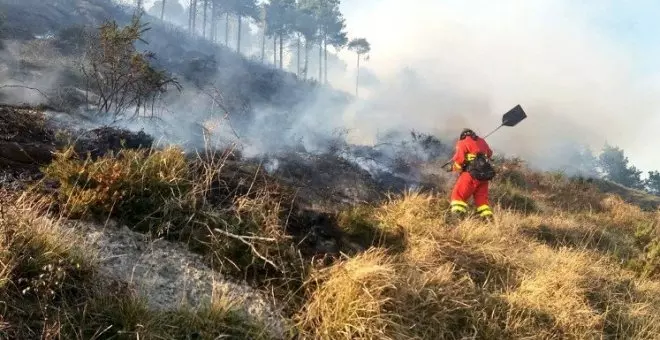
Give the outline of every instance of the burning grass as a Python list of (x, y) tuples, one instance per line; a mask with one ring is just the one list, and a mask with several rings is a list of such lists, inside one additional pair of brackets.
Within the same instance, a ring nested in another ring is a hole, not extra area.
[(125, 337), (183, 338), (196, 334), (204, 338), (231, 335), (241, 337), (259, 338), (263, 337), (261, 326), (248, 323), (229, 305), (220, 300), (205, 309), (195, 312), (189, 310), (169, 311), (159, 311), (149, 310), (145, 302), (135, 295), (125, 285), (108, 280), (97, 269), (95, 255), (85, 248), (81, 239), (70, 229), (63, 227), (57, 221), (34, 214), (43, 207), (28, 206), (3, 200), (0, 218), (0, 265), (0, 299), (3, 307), (0, 316), (0, 338), (15, 339), (83, 339)]

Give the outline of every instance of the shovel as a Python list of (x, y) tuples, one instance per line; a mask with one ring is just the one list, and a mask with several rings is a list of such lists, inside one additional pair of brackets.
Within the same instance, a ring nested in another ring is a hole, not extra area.
[[(501, 128), (501, 127), (506, 126), (512, 127), (516, 125), (521, 121), (525, 119), (527, 116), (525, 112), (520, 105), (516, 105), (516, 106), (507, 112), (502, 116), (502, 124), (482, 138), (485, 139)], [(441, 168), (443, 168), (452, 163), (451, 159), (445, 163)]]

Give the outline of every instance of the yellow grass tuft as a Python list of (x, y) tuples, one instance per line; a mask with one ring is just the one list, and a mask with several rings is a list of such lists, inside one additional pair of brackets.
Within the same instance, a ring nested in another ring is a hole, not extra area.
[(391, 318), (384, 308), (388, 301), (387, 291), (394, 289), (393, 282), (395, 270), (391, 259), (381, 250), (374, 250), (359, 255), (313, 274), (310, 283), (317, 287), (310, 295), (307, 302), (301, 311), (295, 318), (302, 338), (331, 339), (390, 338), (387, 335), (392, 324)]
[[(361, 218), (380, 228), (401, 227), (405, 233), (405, 248), (389, 252), (386, 244), (380, 244), (366, 252), (344, 260), (327, 269), (317, 272), (306, 285), (308, 296), (303, 309), (296, 314), (297, 328), (303, 338), (462, 339), (515, 339), (522, 338), (555, 339), (609, 338), (654, 339), (660, 334), (659, 293), (660, 283), (631, 270), (621, 262), (621, 258), (642, 255), (644, 250), (634, 244), (634, 235), (620, 241), (617, 237), (630, 228), (599, 227), (596, 221), (608, 212), (585, 213), (580, 210), (574, 213), (525, 214), (497, 209), (497, 222), (488, 224), (471, 218), (453, 227), (442, 222), (446, 207), (446, 198), (416, 192), (409, 192), (400, 196), (393, 196), (380, 207), (368, 209), (372, 214)], [(618, 212), (620, 223), (629, 224), (640, 218), (655, 216), (624, 205), (607, 207)]]

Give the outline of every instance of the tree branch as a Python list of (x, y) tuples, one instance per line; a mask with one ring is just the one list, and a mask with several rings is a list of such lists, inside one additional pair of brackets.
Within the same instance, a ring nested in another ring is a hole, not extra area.
[(51, 102), (50, 98), (43, 92), (40, 89), (32, 87), (21, 85), (2, 85), (1, 87), (0, 85), (0, 89), (7, 88), (21, 88), (28, 89), (36, 91), (42, 95), (43, 97), (47, 99), (49, 103)]

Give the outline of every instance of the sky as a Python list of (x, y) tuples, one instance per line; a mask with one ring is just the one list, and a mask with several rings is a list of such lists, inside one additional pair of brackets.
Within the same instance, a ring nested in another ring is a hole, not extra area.
[[(365, 136), (397, 124), (411, 128), (421, 127), (453, 133), (468, 125), (483, 134), (498, 125), (501, 114), (519, 103), (530, 117), (518, 126), (501, 130), (489, 139), (495, 149), (539, 160), (562, 158), (563, 144), (585, 143), (598, 152), (606, 141), (623, 148), (633, 164), (645, 171), (660, 168), (660, 153), (655, 149), (660, 143), (660, 133), (655, 132), (660, 123), (660, 43), (660, 1), (566, 0), (414, 0), (414, 6), (403, 6), (401, 0), (342, 0), (341, 9), (346, 19), (349, 38), (366, 37), (371, 44), (370, 60), (363, 63), (382, 80), (382, 88), (360, 91), (367, 107), (378, 107), (378, 111), (362, 109), (347, 113), (345, 119)], [(425, 85), (414, 90), (398, 87), (401, 82), (400, 71), (405, 68), (415, 71)], [(352, 76), (356, 56), (345, 49), (339, 56), (347, 62)], [(350, 81), (342, 85), (351, 91)]]

